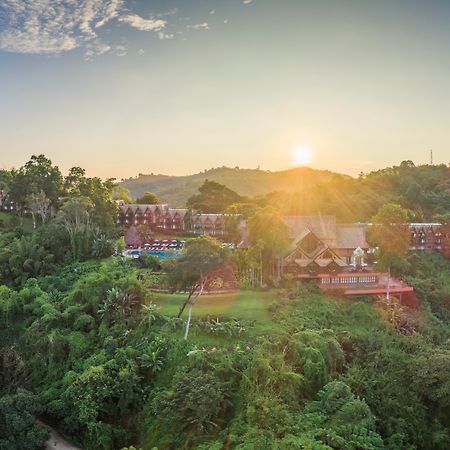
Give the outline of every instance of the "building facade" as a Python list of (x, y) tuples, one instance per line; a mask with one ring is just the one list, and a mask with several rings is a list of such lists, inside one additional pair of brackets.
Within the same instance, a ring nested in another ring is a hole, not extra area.
[(281, 264), (282, 272), (297, 275), (313, 276), (319, 273), (336, 273), (348, 270), (363, 270), (367, 265), (366, 259), (369, 246), (366, 240), (366, 226), (362, 224), (337, 224), (334, 216), (289, 216), (283, 218), (289, 229), (291, 242), (288, 248), (282, 257)]
[(116, 223), (126, 228), (133, 226), (147, 225), (151, 230), (177, 233), (186, 232), (202, 235), (221, 236), (225, 236), (229, 230), (232, 217), (235, 219), (239, 217), (225, 214), (202, 214), (188, 209), (178, 208), (171, 208), (166, 204), (127, 204), (119, 200)]

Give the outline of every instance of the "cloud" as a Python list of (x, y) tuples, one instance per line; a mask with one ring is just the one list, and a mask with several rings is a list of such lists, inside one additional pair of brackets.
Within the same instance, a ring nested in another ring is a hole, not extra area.
[(127, 55), (128, 51), (127, 47), (124, 45), (117, 45), (115, 48), (115, 54), (118, 56), (122, 57)]
[(145, 50), (141, 48), (141, 49), (138, 50), (138, 54), (141, 56), (145, 54)]
[(137, 29), (141, 31), (158, 31), (162, 29), (166, 26), (166, 21), (162, 19), (154, 18), (145, 19), (135, 14), (129, 14), (124, 16), (123, 16), (118, 19), (120, 22), (124, 22)]
[(252, 3), (254, 1), (252, 0), (243, 0), (243, 3), (247, 5)]
[(172, 39), (174, 38), (174, 34), (168, 33), (162, 32), (164, 31), (159, 31), (157, 34), (159, 39), (161, 40), (168, 39)]
[(188, 29), (199, 30), (209, 30), (209, 24), (206, 22), (202, 22), (204, 23), (191, 24), (187, 26)]
[[(117, 17), (123, 4), (123, 0), (85, 0), (81, 2), (72, 0), (1, 0), (0, 5), (0, 49), (10, 52), (40, 54), (56, 54), (71, 50), (81, 46), (88, 42), (98, 39), (95, 29), (104, 25), (112, 19)], [(104, 53), (105, 44), (100, 44), (89, 47), (88, 52), (94, 52), (97, 46)]]
[(122, 57), (126, 52), (126, 48), (121, 45), (103, 42), (99, 34), (101, 28), (113, 20), (124, 23), (140, 31), (151, 31), (156, 33), (160, 39), (172, 39), (174, 34), (164, 33), (167, 22), (161, 17), (176, 14), (178, 10), (174, 9), (162, 14), (147, 18), (142, 17), (126, 9), (124, 0), (0, 0), (0, 50), (16, 53), (33, 54), (60, 54), (78, 48), (85, 48), (84, 58), (90, 61), (97, 55), (113, 52)]

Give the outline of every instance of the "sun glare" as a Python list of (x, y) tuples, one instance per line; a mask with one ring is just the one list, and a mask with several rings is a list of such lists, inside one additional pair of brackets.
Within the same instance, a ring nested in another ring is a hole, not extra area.
[(310, 148), (306, 146), (298, 146), (294, 149), (293, 153), (294, 159), (294, 165), (299, 166), (310, 166), (312, 162), (312, 152)]

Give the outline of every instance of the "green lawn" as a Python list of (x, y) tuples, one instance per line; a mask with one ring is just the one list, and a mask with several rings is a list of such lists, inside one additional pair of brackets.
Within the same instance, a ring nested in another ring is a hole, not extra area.
[[(276, 301), (277, 296), (276, 291), (252, 291), (245, 290), (232, 293), (208, 295), (204, 295), (198, 300), (193, 309), (193, 317), (210, 316), (224, 318), (233, 318), (249, 320), (255, 320), (255, 325), (251, 333), (255, 335), (261, 334), (278, 329), (274, 323), (271, 315), (269, 311), (269, 306)], [(154, 301), (160, 308), (161, 313), (168, 316), (176, 316), (183, 302), (187, 296), (183, 294), (167, 294), (157, 294)], [(188, 314), (186, 309), (184, 317)]]

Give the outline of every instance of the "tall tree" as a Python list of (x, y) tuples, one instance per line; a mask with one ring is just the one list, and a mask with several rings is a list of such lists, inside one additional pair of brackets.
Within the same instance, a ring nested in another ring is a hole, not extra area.
[(73, 255), (76, 258), (80, 258), (84, 256), (88, 253), (88, 241), (90, 240), (93, 229), (91, 214), (94, 205), (90, 199), (86, 197), (74, 197), (68, 199), (61, 208), (58, 214), (58, 218), (65, 228), (70, 238)]
[(397, 204), (388, 203), (382, 206), (378, 211), (376, 215), (371, 218), (372, 226), (369, 231), (368, 237), (370, 242), (378, 247), (379, 259), (378, 265), (388, 270), (388, 292), (387, 296), (389, 300), (389, 293), (390, 273), (392, 268), (395, 270), (399, 269), (404, 265), (405, 257), (409, 247), (410, 239), (408, 224), (408, 211)]
[(43, 225), (50, 217), (52, 209), (51, 206), (51, 201), (47, 197), (43, 191), (41, 191), (37, 193), (31, 193), (27, 198), (27, 204), (29, 209), (32, 216), (33, 223), (33, 227), (36, 228), (36, 216), (39, 216)]
[(63, 178), (58, 166), (53, 166), (51, 160), (42, 155), (33, 155), (27, 163), (18, 170), (13, 170), (10, 185), (9, 197), (14, 201), (20, 210), (27, 204), (27, 200), (30, 194), (36, 194), (43, 192), (50, 201), (52, 206), (57, 207), (61, 196), (63, 192)]
[(273, 277), (279, 275), (277, 269), (278, 258), (285, 248), (289, 241), (289, 231), (287, 226), (278, 212), (272, 207), (268, 206), (258, 210), (254, 216), (250, 218), (248, 222), (249, 232), (249, 240), (251, 245), (256, 247), (260, 250), (261, 272), (261, 278), (263, 272)]
[(228, 261), (228, 251), (222, 247), (218, 241), (208, 236), (203, 236), (187, 242), (180, 258), (172, 263), (169, 271), (169, 275), (172, 285), (179, 289), (186, 289), (189, 293), (179, 312), (178, 317), (180, 318), (184, 311), (188, 304), (189, 308), (188, 318), (186, 324), (185, 339), (187, 339), (191, 320), (193, 307), (200, 297), (209, 281), (214, 270)]

